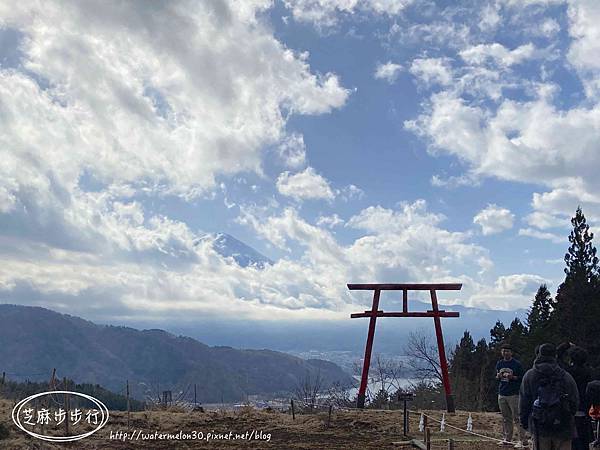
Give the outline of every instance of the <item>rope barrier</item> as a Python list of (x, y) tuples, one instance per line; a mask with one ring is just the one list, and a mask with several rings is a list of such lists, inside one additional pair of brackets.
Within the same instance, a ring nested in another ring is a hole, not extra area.
[[(483, 438), (493, 441), (498, 442), (504, 442), (504, 440), (485, 435), (464, 429), (445, 423), (445, 427), (448, 427), (466, 433)], [(409, 410), (408, 412), (412, 414), (417, 414), (415, 415), (421, 414), (438, 423), (442, 424), (442, 421), (436, 419), (428, 414), (420, 413), (416, 411)], [(513, 443), (515, 442), (510, 442)]]

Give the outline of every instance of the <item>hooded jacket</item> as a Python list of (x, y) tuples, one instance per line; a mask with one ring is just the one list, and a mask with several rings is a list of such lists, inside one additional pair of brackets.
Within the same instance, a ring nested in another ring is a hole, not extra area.
[[(520, 391), (520, 401), (519, 408), (521, 425), (533, 434), (536, 432), (534, 424), (531, 415), (533, 404), (538, 395), (538, 390), (541, 380), (547, 377), (556, 377), (562, 380), (567, 397), (570, 412), (573, 418), (579, 404), (579, 398), (577, 385), (572, 376), (558, 365), (555, 358), (547, 356), (538, 356), (534, 363), (534, 367), (526, 372), (523, 378)], [(551, 435), (572, 439), (574, 428), (574, 421), (572, 417), (570, 429), (558, 430)]]

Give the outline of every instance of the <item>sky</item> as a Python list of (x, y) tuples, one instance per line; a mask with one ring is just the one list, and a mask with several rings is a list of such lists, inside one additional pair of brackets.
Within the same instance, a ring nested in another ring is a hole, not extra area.
[[(36, 305), (112, 324), (133, 319), (186, 324), (205, 317), (261, 321), (347, 320), (349, 313), (363, 310), (370, 302), (368, 294), (347, 291), (346, 283), (405, 282), (463, 282), (462, 292), (439, 294), (442, 302), (494, 309), (527, 308), (539, 285), (546, 282), (553, 293), (562, 280), (571, 217), (580, 204), (593, 230), (600, 221), (600, 5), (596, 0), (360, 0), (54, 1), (40, 1), (0, 1), (0, 301)], [(230, 234), (269, 258), (273, 264), (244, 267), (217, 252), (213, 243), (220, 232)]]

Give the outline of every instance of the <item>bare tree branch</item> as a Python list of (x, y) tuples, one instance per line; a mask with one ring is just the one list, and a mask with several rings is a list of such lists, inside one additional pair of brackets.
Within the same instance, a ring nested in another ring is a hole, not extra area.
[(305, 408), (314, 409), (318, 404), (318, 399), (322, 392), (324, 379), (322, 377), (319, 369), (314, 375), (309, 371), (307, 371), (305, 377), (300, 381), (295, 390), (295, 398), (300, 401)]
[(405, 353), (408, 358), (408, 364), (413, 370), (417, 378), (424, 382), (434, 379), (442, 382), (442, 375), (437, 345), (435, 344), (431, 334), (421, 329), (409, 334), (407, 345), (405, 347)]

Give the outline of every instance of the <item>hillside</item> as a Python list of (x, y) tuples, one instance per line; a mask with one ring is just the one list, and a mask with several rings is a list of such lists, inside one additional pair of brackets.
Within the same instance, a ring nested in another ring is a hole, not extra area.
[(133, 395), (142, 399), (147, 392), (154, 394), (163, 389), (181, 390), (192, 384), (197, 384), (198, 400), (202, 402), (239, 401), (249, 395), (293, 390), (308, 373), (320, 373), (326, 384), (338, 381), (349, 383), (350, 377), (333, 363), (320, 360), (305, 360), (279, 352), (264, 350), (239, 350), (228, 347), (210, 347), (188, 337), (176, 336), (161, 330), (138, 330), (126, 327), (104, 326), (42, 308), (0, 304), (0, 370), (7, 372), (8, 378), (40, 380), (49, 378), (53, 368), (57, 368), (58, 375), (68, 377), (78, 382), (99, 384), (119, 393), (129, 379)]
[[(236, 411), (212, 411), (204, 413), (165, 411), (147, 411), (131, 413), (131, 428), (127, 429), (126, 413), (111, 411), (109, 421), (105, 428), (88, 438), (77, 441), (77, 449), (93, 449), (109, 447), (113, 449), (213, 449), (217, 448), (254, 449), (373, 449), (392, 448), (410, 450), (412, 446), (400, 444), (407, 439), (402, 433), (403, 416), (401, 411), (363, 410), (333, 410), (330, 421), (325, 411), (316, 414), (296, 415), (295, 420), (289, 412), (265, 411), (247, 408)], [(490, 438), (475, 436), (449, 427), (465, 428), (468, 413), (460, 411), (446, 417), (448, 427), (444, 433), (439, 431), (439, 424), (434, 422), (431, 426), (433, 449), (448, 449), (448, 438), (454, 439), (456, 450), (486, 450), (498, 448), (497, 441), (501, 436), (502, 427), (499, 413), (472, 413), (474, 431)], [(30, 449), (36, 441), (17, 429), (9, 420), (11, 403), (0, 399), (0, 423), (4, 423), (10, 431), (10, 435), (2, 444), (11, 449)], [(142, 439), (156, 433), (190, 433), (204, 434), (203, 439), (173, 440)], [(253, 432), (264, 439), (243, 440), (218, 439), (218, 435), (226, 435), (231, 432), (240, 435)], [(410, 436), (422, 439), (422, 433), (418, 432), (419, 413), (410, 415)], [(110, 438), (111, 433), (126, 432), (141, 436), (139, 440), (135, 437), (130, 440)], [(66, 445), (46, 443), (44, 449), (63, 449)], [(433, 418), (441, 419), (441, 411), (425, 411)], [(210, 438), (209, 433), (216, 438)]]

